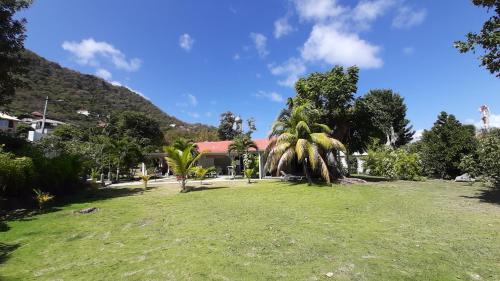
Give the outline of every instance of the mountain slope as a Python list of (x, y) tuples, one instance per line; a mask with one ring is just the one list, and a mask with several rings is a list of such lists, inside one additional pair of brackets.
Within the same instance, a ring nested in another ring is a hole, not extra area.
[[(167, 114), (152, 103), (134, 92), (124, 87), (113, 85), (95, 76), (81, 73), (62, 67), (58, 64), (47, 60), (30, 51), (26, 51), (23, 56), (27, 63), (27, 73), (22, 77), (27, 86), (17, 90), (12, 102), (1, 109), (15, 115), (28, 114), (35, 111), (43, 112), (45, 97), (49, 95), (48, 118), (56, 119), (75, 124), (86, 125), (96, 124), (101, 117), (127, 110), (142, 112), (159, 122), (162, 130), (172, 130), (172, 124), (176, 125), (176, 131), (184, 130), (183, 135), (192, 135), (187, 133), (204, 132), (210, 135), (215, 131), (215, 127), (199, 124), (189, 124)], [(77, 110), (87, 110), (92, 114), (88, 116), (77, 114)]]

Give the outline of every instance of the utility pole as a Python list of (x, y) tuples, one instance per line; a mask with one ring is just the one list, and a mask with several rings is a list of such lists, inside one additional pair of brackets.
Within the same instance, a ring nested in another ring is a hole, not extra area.
[(44, 134), (44, 131), (46, 119), (46, 114), (47, 110), (48, 102), (49, 97), (47, 95), (45, 101), (45, 105), (44, 109), (42, 122), (41, 129), (41, 133)]

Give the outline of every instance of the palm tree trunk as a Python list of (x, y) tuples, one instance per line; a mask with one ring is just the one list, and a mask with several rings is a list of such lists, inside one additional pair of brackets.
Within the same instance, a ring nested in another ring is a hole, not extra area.
[(308, 184), (309, 186), (312, 185), (312, 181), (311, 177), (309, 173), (308, 166), (308, 158), (305, 158), (304, 162), (303, 163), (303, 167), (304, 173), (308, 181)]
[(182, 193), (187, 192), (186, 187), (186, 181), (185, 177), (182, 177), (181, 182), (181, 191)]

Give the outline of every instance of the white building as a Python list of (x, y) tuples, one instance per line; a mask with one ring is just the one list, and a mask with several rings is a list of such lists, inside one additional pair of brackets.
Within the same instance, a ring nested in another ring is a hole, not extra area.
[(0, 112), (0, 131), (3, 132), (15, 132), (16, 130), (17, 124), (21, 121), (17, 118), (13, 116), (7, 114), (3, 112)]

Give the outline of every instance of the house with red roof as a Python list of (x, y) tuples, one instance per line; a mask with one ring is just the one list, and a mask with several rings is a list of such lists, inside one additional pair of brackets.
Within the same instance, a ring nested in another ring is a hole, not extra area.
[[(200, 152), (204, 152), (204, 155), (199, 159), (199, 164), (205, 168), (214, 167), (219, 175), (230, 175), (234, 171), (239, 169), (240, 161), (236, 162), (236, 167), (232, 167), (232, 160), (236, 157), (236, 153), (228, 154), (228, 148), (232, 141), (207, 141), (205, 142), (200, 142), (196, 143)], [(250, 153), (257, 155), (259, 166), (258, 164), (259, 170), (258, 169), (259, 178), (263, 178), (265, 175), (264, 167), (265, 163), (264, 156), (263, 156), (266, 149), (269, 144), (269, 139), (255, 139), (254, 141), (258, 148), (257, 150), (251, 148)]]

